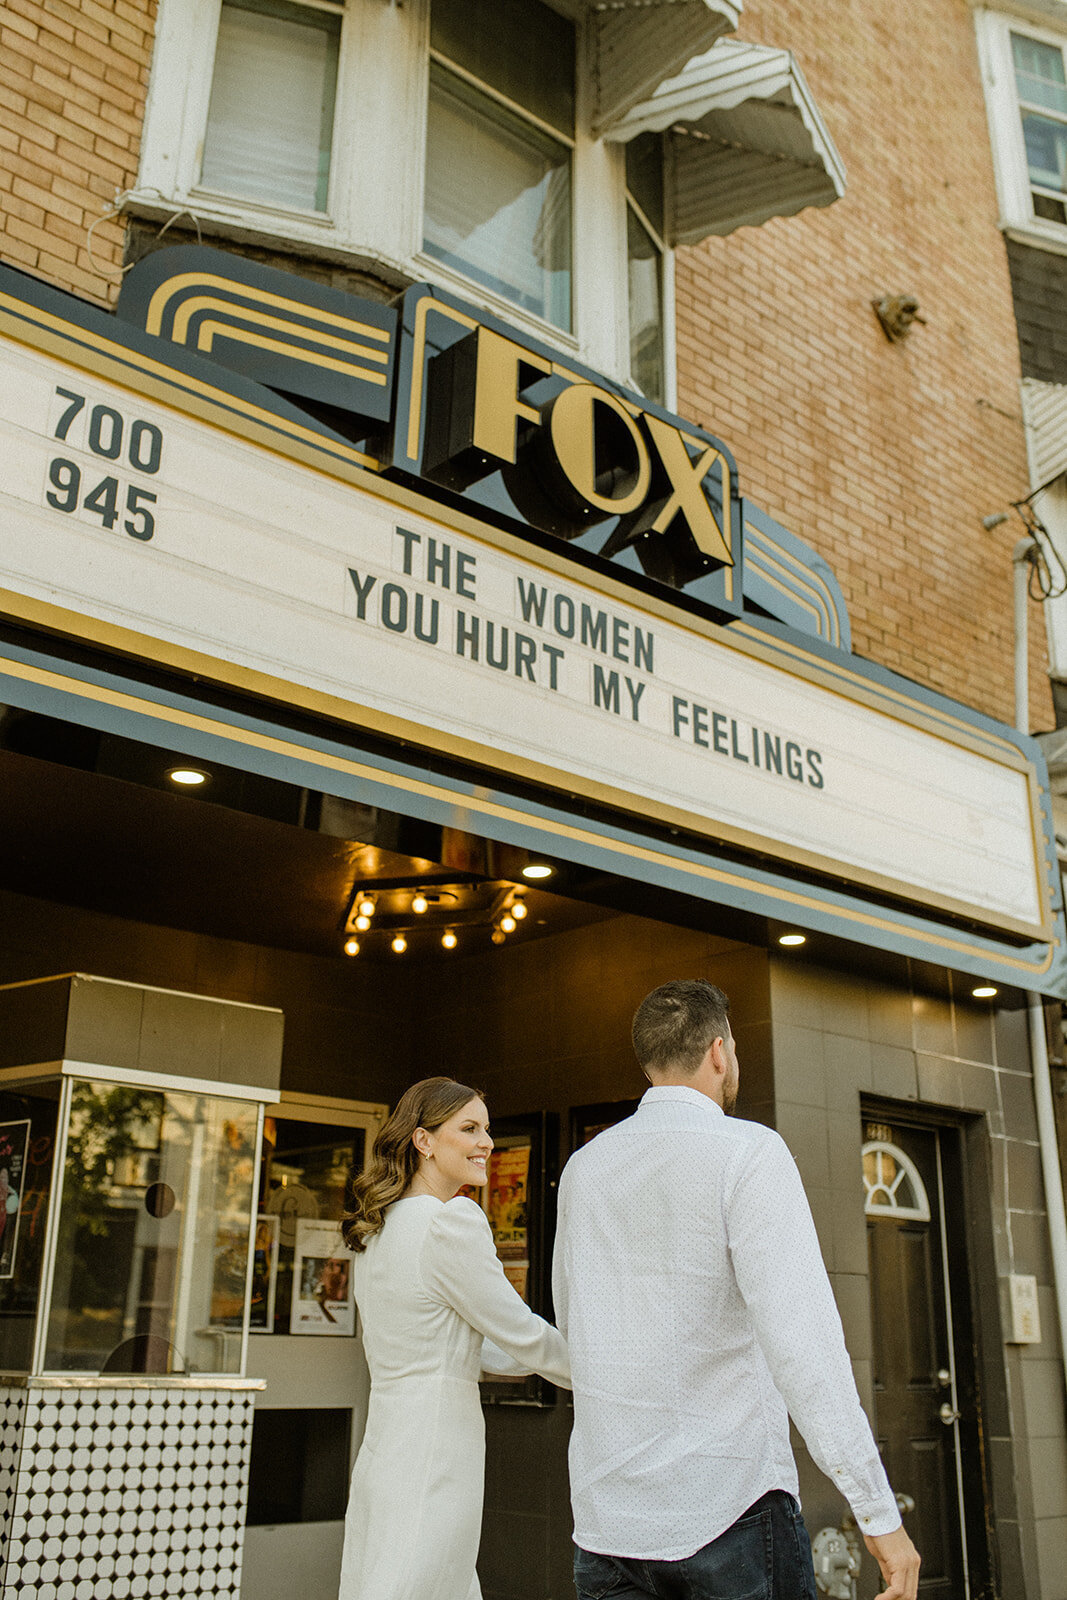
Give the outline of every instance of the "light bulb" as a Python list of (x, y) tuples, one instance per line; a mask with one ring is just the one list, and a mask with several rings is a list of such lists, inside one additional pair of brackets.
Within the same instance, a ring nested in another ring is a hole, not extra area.
[(370, 918), (365, 915), (358, 915), (355, 921), (355, 927), (361, 932), (366, 932), (371, 926)]
[(511, 933), (516, 928), (516, 922), (511, 914), (506, 914), (501, 918), (500, 927), (505, 933)]
[(358, 940), (354, 938), (349, 938), (344, 945), (344, 952), (349, 956), (354, 956), (359, 953), (360, 947)]
[(371, 897), (364, 895), (359, 900), (357, 906), (357, 910), (360, 915), (364, 917), (369, 917), (373, 916), (375, 909), (375, 902)]
[(421, 891), (416, 894), (411, 903), (411, 908), (414, 913), (420, 915), (426, 912), (428, 908), (428, 902), (424, 894)]
[(456, 947), (458, 941), (455, 933), (451, 930), (447, 930), (442, 936), (441, 943), (444, 948), (450, 950)]
[(172, 782), (187, 787), (197, 787), (207, 782), (208, 774), (198, 769), (180, 767), (168, 770), (166, 775)]
[(531, 880), (549, 878), (553, 873), (553, 868), (547, 864), (534, 862), (529, 864), (522, 869), (524, 877)]
[(391, 942), (391, 947), (394, 952), (398, 954), (404, 953), (407, 948), (407, 942), (405, 937), (401, 934), (397, 934)]
[(528, 908), (523, 900), (515, 900), (510, 908), (512, 917), (518, 920), (525, 919), (528, 913)]
[(994, 986), (990, 984), (984, 984), (971, 989), (973, 997), (981, 999), (987, 999), (995, 997), (999, 990)]
[(806, 936), (799, 933), (788, 933), (780, 936), (778, 940), (780, 945), (789, 947), (803, 945), (806, 941)]
[(499, 927), (494, 927), (491, 934), (492, 943), (499, 945), (504, 943), (506, 939), (505, 933)]

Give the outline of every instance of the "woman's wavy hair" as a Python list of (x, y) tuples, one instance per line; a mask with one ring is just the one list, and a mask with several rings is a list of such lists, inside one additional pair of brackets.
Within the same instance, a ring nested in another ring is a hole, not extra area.
[(363, 1170), (351, 1180), (349, 1190), (350, 1209), (346, 1213), (341, 1227), (345, 1243), (357, 1253), (365, 1249), (367, 1240), (383, 1227), (386, 1208), (404, 1194), (417, 1170), (420, 1156), (411, 1138), (418, 1127), (434, 1132), (472, 1100), (481, 1097), (479, 1091), (446, 1077), (434, 1077), (417, 1082), (407, 1089), (375, 1138), (370, 1158)]

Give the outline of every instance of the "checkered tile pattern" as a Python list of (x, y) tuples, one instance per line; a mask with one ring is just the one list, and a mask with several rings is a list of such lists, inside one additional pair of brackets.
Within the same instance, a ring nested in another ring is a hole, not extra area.
[(0, 1600), (141, 1600), (145, 1597), (235, 1599), (239, 1594), (254, 1392), (208, 1388), (0, 1386)]

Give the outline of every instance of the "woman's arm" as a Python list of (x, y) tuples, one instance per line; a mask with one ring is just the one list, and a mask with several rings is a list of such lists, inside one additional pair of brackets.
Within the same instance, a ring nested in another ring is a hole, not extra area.
[(495, 1360), (493, 1347), (512, 1363), (507, 1370), (514, 1376), (535, 1371), (561, 1387), (570, 1387), (570, 1369), (566, 1344), (559, 1332), (529, 1309), (507, 1279), (496, 1253), (488, 1220), (475, 1202), (463, 1198), (446, 1203), (430, 1225), (419, 1263), (425, 1287), (450, 1306), (490, 1342), (489, 1361)]

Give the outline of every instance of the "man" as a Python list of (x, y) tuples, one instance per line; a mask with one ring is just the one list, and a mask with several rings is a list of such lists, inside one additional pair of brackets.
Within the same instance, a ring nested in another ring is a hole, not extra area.
[(787, 1420), (791, 1413), (817, 1463), (847, 1498), (886, 1583), (881, 1600), (916, 1600), (919, 1558), (902, 1522), (855, 1387), (838, 1315), (798, 1172), (781, 1137), (761, 1125), (729, 1117), (737, 1096), (738, 1066), (725, 994), (705, 981), (675, 981), (650, 993), (634, 1016), (633, 1039), (638, 1061), (651, 1083), (636, 1113), (572, 1155), (561, 1180), (553, 1279), (557, 1321), (570, 1346), (576, 1412), (570, 1454), (578, 1600), (665, 1600), (683, 1594), (694, 1600), (816, 1600), (810, 1546), (800, 1516)]

